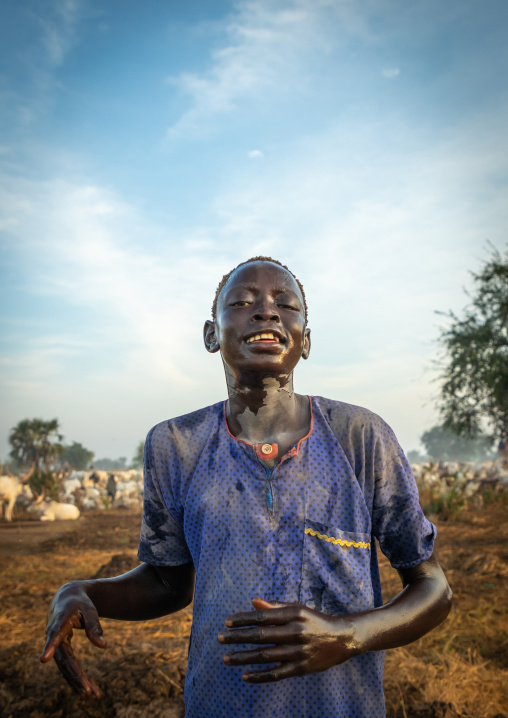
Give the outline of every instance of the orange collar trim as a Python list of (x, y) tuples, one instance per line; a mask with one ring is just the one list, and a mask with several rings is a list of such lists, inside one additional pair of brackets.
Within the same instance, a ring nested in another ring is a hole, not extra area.
[[(224, 419), (227, 431), (231, 438), (237, 441), (253, 448), (258, 458), (265, 461), (271, 459), (278, 458), (278, 444), (252, 444), (236, 437), (230, 431), (227, 420), (227, 399), (224, 402)], [(287, 457), (298, 455), (302, 443), (312, 434), (314, 421), (313, 410), (311, 396), (308, 395), (311, 418), (309, 432), (299, 440), (297, 444), (290, 449), (281, 460)], [(269, 453), (263, 451), (263, 447), (271, 447), (272, 451)]]

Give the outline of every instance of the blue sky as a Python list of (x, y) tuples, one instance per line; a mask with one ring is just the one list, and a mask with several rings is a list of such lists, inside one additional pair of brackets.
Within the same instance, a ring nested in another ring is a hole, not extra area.
[(246, 257), (266, 253), (288, 264), (302, 281), (308, 296), (313, 347), (309, 361), (297, 369), (296, 389), (368, 406), (390, 422), (406, 450), (417, 447), (420, 434), (436, 422), (434, 369), (440, 320), (435, 310), (462, 310), (470, 275), (488, 254), (487, 239), (500, 249), (506, 244), (508, 164), (508, 45), (506, 41), (508, 6), (504, 0), (435, 2), (320, 0), (191, 2), (64, 0), (4, 2), (0, 36), (0, 73), (1, 391), (0, 458), (6, 458), (8, 429), (26, 417), (59, 418), (66, 441), (80, 441), (100, 456), (132, 456), (136, 445), (154, 423), (219, 400), (226, 396), (220, 359), (203, 351), (201, 333), (221, 274)]

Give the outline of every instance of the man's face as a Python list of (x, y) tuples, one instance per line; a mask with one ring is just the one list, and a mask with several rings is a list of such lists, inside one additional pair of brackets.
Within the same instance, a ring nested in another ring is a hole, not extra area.
[(281, 267), (270, 262), (262, 261), (250, 263), (241, 267), (232, 274), (218, 298), (216, 323), (207, 322), (205, 326), (205, 343), (209, 351), (221, 351), (224, 360), (231, 370), (290, 374), (302, 356), (307, 359), (310, 348), (310, 330), (305, 328), (305, 314), (302, 294), (293, 276)]

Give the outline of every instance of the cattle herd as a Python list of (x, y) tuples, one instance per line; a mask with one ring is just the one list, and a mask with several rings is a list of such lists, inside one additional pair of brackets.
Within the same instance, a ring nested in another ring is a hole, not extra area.
[(138, 509), (142, 508), (143, 484), (143, 469), (120, 470), (112, 472), (100, 471), (72, 471), (61, 474), (53, 473), (53, 479), (58, 488), (57, 500), (47, 497), (43, 489), (39, 494), (28, 483), (34, 471), (34, 466), (24, 476), (16, 477), (6, 468), (1, 470), (0, 483), (0, 501), (3, 506), (3, 515), (6, 521), (12, 521), (14, 505), (17, 505), (37, 516), (41, 521), (76, 520), (82, 511), (111, 508), (129, 508)]
[[(112, 508), (122, 508), (141, 509), (143, 494), (143, 469), (118, 470), (113, 472), (101, 471), (73, 471), (52, 475), (58, 487), (57, 500), (45, 496), (43, 490), (39, 495), (30, 487), (29, 482), (34, 470), (34, 466), (25, 475), (18, 477), (12, 475), (7, 468), (0, 467), (0, 501), (3, 506), (3, 516), (6, 521), (12, 521), (14, 505), (18, 505), (33, 513), (42, 521), (67, 520), (77, 519), (82, 511)], [(463, 499), (474, 498), (477, 505), (481, 505), (483, 493), (487, 490), (496, 492), (508, 489), (508, 466), (504, 460), (479, 462), (429, 462), (425, 464), (413, 464), (412, 469), (420, 488), (432, 488), (435, 493), (446, 495), (452, 489)]]
[(483, 506), (483, 497), (485, 492), (496, 493), (508, 490), (508, 460), (500, 458), (494, 461), (474, 462), (470, 461), (464, 462), (451, 461), (445, 462), (430, 461), (425, 464), (412, 464), (411, 467), (420, 490), (431, 489), (435, 495), (448, 496), (452, 491), (458, 499), (473, 499), (473, 504), (479, 507)]

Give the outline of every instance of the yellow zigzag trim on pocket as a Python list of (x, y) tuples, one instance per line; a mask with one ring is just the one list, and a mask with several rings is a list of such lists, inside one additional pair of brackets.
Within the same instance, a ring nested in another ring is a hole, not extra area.
[(320, 533), (310, 528), (305, 528), (305, 534), (309, 534), (313, 536), (316, 536), (320, 539), (342, 547), (347, 547), (362, 548), (370, 550), (370, 542), (362, 542), (348, 541), (348, 540), (331, 537)]

